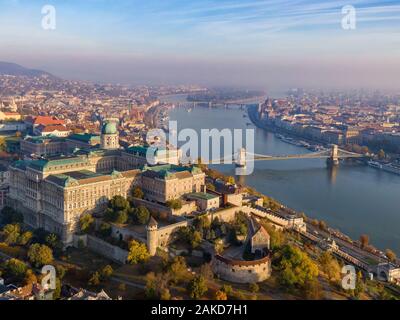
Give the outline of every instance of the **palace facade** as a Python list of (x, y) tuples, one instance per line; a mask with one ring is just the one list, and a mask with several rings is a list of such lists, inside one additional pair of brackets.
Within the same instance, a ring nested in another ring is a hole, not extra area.
[(199, 192), (205, 184), (205, 175), (199, 168), (192, 166), (181, 166), (167, 163), (151, 166), (147, 165), (146, 155), (148, 150), (153, 152), (158, 164), (163, 162), (159, 159), (167, 160), (165, 152), (160, 154), (165, 157), (157, 158), (157, 149), (142, 147), (119, 148), (118, 133), (116, 126), (106, 122), (103, 127), (100, 139), (100, 146), (86, 150), (81, 149), (68, 156), (56, 156), (44, 158), (37, 160), (20, 160), (10, 166), (10, 191), (8, 201), (10, 206), (24, 214), (24, 223), (34, 228), (43, 228), (47, 231), (57, 233), (65, 245), (71, 244), (73, 240), (73, 235), (79, 228), (79, 217), (85, 213), (101, 213), (111, 198), (117, 195), (127, 197), (130, 193), (133, 186), (139, 186), (143, 189), (146, 200), (162, 203), (177, 198), (186, 193)]

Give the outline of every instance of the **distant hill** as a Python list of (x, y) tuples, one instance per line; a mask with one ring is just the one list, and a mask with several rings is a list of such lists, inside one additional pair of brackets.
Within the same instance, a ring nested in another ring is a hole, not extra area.
[(22, 76), (35, 77), (47, 75), (48, 76), (55, 77), (49, 73), (45, 72), (45, 71), (26, 68), (20, 65), (13, 63), (5, 62), (1, 62), (0, 60), (0, 75), (5, 75)]

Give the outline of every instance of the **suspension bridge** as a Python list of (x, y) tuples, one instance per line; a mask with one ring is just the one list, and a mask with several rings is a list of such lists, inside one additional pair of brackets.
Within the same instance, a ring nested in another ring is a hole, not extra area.
[(213, 163), (234, 163), (240, 167), (246, 167), (247, 161), (277, 161), (281, 160), (302, 159), (326, 159), (328, 164), (333, 165), (339, 165), (339, 159), (358, 158), (365, 158), (365, 155), (351, 152), (341, 149), (339, 149), (337, 145), (332, 145), (331, 148), (327, 148), (320, 151), (310, 153), (289, 155), (265, 155), (247, 152), (245, 148), (240, 148), (237, 152), (230, 156), (215, 160), (213, 160)]

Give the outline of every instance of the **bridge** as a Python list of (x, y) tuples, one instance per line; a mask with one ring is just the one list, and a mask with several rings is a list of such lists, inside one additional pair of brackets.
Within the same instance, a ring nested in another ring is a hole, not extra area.
[(339, 165), (339, 159), (356, 158), (362, 158), (366, 157), (365, 155), (351, 152), (345, 150), (339, 149), (337, 145), (332, 145), (330, 149), (324, 149), (320, 151), (310, 153), (289, 155), (269, 155), (255, 154), (247, 152), (245, 148), (241, 148), (236, 153), (231, 156), (226, 157), (213, 161), (215, 164), (218, 160), (219, 163), (232, 163), (232, 160), (238, 167), (246, 167), (247, 160), (256, 161), (276, 161), (280, 160), (303, 159), (326, 159), (329, 165)]

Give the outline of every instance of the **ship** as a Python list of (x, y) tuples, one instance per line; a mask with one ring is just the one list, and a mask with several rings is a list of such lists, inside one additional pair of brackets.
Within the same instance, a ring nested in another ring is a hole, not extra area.
[(400, 165), (398, 164), (390, 163), (392, 164), (386, 164), (381, 166), (381, 169), (385, 171), (393, 173), (398, 174), (400, 175)]
[(367, 162), (369, 166), (374, 167), (372, 168), (382, 169), (383, 167), (383, 165), (381, 163), (374, 161), (371, 160)]

